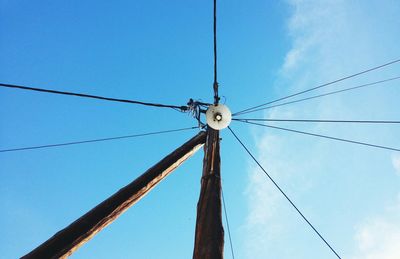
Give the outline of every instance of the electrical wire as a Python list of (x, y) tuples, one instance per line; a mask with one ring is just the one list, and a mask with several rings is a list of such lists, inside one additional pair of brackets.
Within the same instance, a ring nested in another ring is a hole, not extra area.
[(214, 0), (213, 18), (213, 40), (214, 46), (213, 44), (214, 58), (214, 82), (217, 82), (217, 40), (216, 29), (217, 31), (216, 24), (217, 17), (216, 10), (216, 0)]
[(400, 62), (400, 59), (397, 59), (390, 62), (377, 66), (367, 69), (357, 73), (342, 77), (333, 81), (316, 86), (290, 95), (276, 99), (272, 101), (255, 106), (238, 112), (233, 115), (238, 115), (251, 110), (280, 101), (299, 95), (305, 93), (318, 89), (337, 83), (357, 76), (388, 66), (394, 64), (398, 62)]
[(213, 41), (214, 61), (214, 80), (213, 84), (214, 96), (214, 104), (218, 104), (219, 100), (218, 87), (219, 87), (217, 79), (217, 0), (214, 0), (213, 3), (214, 3), (213, 14)]
[(370, 86), (376, 85), (387, 82), (400, 79), (400, 75), (396, 77), (390, 78), (374, 82), (361, 85), (353, 87), (345, 88), (341, 90), (334, 91), (325, 93), (326, 94), (321, 94), (305, 98), (295, 100), (286, 102), (279, 104), (269, 106), (245, 112), (237, 113), (235, 113), (231, 116), (234, 116), (241, 115), (258, 111), (265, 110), (290, 104), (301, 102), (313, 99), (327, 96), (340, 93), (354, 90)]
[(261, 126), (286, 131), (302, 134), (312, 136), (324, 138), (339, 141), (350, 143), (367, 146), (377, 148), (400, 152), (400, 149), (389, 147), (378, 145), (362, 142), (356, 141), (340, 138), (329, 136), (318, 134), (301, 131), (297, 130), (280, 127), (251, 122), (238, 120), (239, 121), (245, 123)]
[(323, 120), (303, 119), (272, 119), (242, 118), (234, 118), (231, 120), (244, 121), (256, 121), (277, 122), (303, 122), (324, 123), (356, 123), (375, 124), (399, 124), (400, 122), (400, 121), (386, 120)]
[(18, 89), (26, 90), (56, 94), (72, 96), (86, 98), (97, 99), (107, 101), (119, 102), (126, 103), (142, 105), (155, 107), (166, 108), (170, 108), (184, 112), (188, 110), (187, 106), (181, 106), (169, 105), (153, 103), (144, 102), (132, 100), (124, 99), (112, 98), (106, 97), (87, 94), (62, 91), (47, 89), (37, 88), (19, 85), (8, 84), (0, 83), (0, 87), (4, 87)]
[(227, 223), (228, 234), (230, 245), (232, 258), (234, 259), (235, 258), (234, 253), (233, 245), (231, 236), (230, 227), (229, 223), (227, 210), (225, 201), (224, 197), (223, 188), (221, 188), (221, 192), (223, 204), (224, 211), (226, 223)]
[(144, 136), (161, 134), (173, 132), (189, 130), (199, 128), (197, 127), (187, 127), (189, 128), (185, 128), (170, 130), (160, 131), (147, 133), (130, 135), (120, 136), (116, 137), (112, 137), (97, 139), (78, 141), (69, 142), (65, 143), (52, 144), (37, 146), (24, 147), (8, 149), (4, 149), (0, 150), (0, 153), (9, 152), (28, 150), (47, 148), (57, 147), (64, 146), (81, 144), (88, 143), (107, 141), (122, 139), (141, 137)]
[(246, 146), (239, 138), (229, 126), (227, 127), (236, 139), (250, 156), (276, 187), (281, 193), (289, 202), (292, 206), (298, 213), (306, 222), (319, 237), (329, 248), (339, 259), (341, 259), (341, 258), (338, 254), (326, 240), (320, 233), (311, 223), (297, 207), (292, 201), (286, 194), (273, 179), (269, 174), (258, 161), (255, 157)]

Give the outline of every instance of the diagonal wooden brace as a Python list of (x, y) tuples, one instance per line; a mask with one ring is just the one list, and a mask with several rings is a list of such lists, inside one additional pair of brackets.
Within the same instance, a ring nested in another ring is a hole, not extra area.
[(135, 180), (98, 205), (87, 213), (59, 232), (22, 258), (64, 258), (70, 255), (76, 250), (104, 228), (111, 223), (120, 215), (143, 197), (162, 180), (194, 153), (203, 146), (206, 140), (206, 132), (202, 131), (156, 164)]

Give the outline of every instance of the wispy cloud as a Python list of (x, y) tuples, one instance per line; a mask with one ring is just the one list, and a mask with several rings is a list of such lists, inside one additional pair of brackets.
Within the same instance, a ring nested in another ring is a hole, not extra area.
[(397, 174), (400, 176), (400, 155), (396, 153), (397, 154), (393, 154), (392, 157), (392, 164)]
[(387, 210), (381, 215), (375, 217), (369, 218), (366, 220), (356, 228), (356, 233), (355, 237), (356, 243), (355, 254), (351, 259), (396, 259), (400, 258), (400, 251), (399, 247), (400, 241), (400, 200), (399, 198), (396, 204), (385, 209)]
[[(279, 197), (262, 171), (259, 168), (253, 167), (249, 171), (249, 183), (246, 192), (248, 199), (249, 212), (246, 221), (245, 229), (248, 237), (246, 240), (252, 240), (245, 244), (246, 250), (246, 258), (254, 258), (254, 256), (263, 254), (266, 243), (279, 235), (279, 225), (274, 228), (270, 224), (277, 209)], [(280, 143), (280, 139), (273, 136), (265, 136), (258, 144), (259, 149), (267, 151), (260, 158), (261, 163), (265, 166), (271, 165), (267, 150), (270, 150), (269, 146), (273, 146), (279, 149)], [(274, 165), (273, 168), (269, 168), (267, 170), (276, 169)], [(265, 229), (269, 229), (269, 231), (265, 231)]]
[[(328, 142), (309, 141), (307, 137), (303, 140), (294, 136), (268, 130), (263, 132), (256, 131), (258, 158), (272, 175), (296, 201), (302, 202), (304, 197), (309, 198), (299, 205), (307, 215), (322, 222), (324, 232), (342, 245), (345, 254), (354, 254), (354, 258), (385, 259), (400, 258), (394, 251), (396, 242), (400, 244), (400, 222), (387, 217), (386, 213), (397, 213), (400, 220), (400, 211), (387, 209), (380, 217), (371, 217), (362, 211), (367, 211), (368, 205), (358, 202), (358, 198), (365, 198), (368, 187), (357, 183), (366, 179), (365, 184), (370, 184), (373, 178), (382, 167), (389, 168), (388, 155), (374, 156), (352, 146), (343, 146)], [(283, 58), (279, 77), (276, 81), (276, 91), (283, 95), (312, 87), (390, 60), (397, 57), (395, 42), (399, 34), (382, 34), (382, 29), (394, 33), (400, 26), (396, 11), (400, 11), (400, 2), (386, 1), (384, 5), (379, 1), (351, 1), (337, 0), (319, 1), (287, 0), (292, 13), (288, 20), (288, 34), (292, 42), (292, 46)], [(300, 240), (304, 254), (297, 251), (283, 255), (281, 244), (287, 236), (287, 232), (294, 230), (293, 223), (286, 221), (288, 204), (257, 168), (250, 168), (247, 195), (249, 210), (246, 223), (248, 258), (260, 258), (267, 253), (274, 259), (273, 249), (278, 250), (278, 258), (310, 258), (307, 253), (313, 254), (311, 250), (321, 247), (319, 242), (313, 249)], [(371, 118), (393, 114), (393, 109), (387, 107), (390, 103), (395, 104), (398, 95), (385, 94), (377, 90), (373, 90), (359, 95), (341, 95), (302, 104), (294, 108), (290, 106), (280, 107), (265, 113), (265, 118), (365, 118), (366, 114)], [(335, 136), (353, 138), (361, 140), (371, 138), (372, 142), (383, 141), (394, 144), (400, 144), (392, 132), (383, 130), (378, 135), (374, 129), (351, 126), (338, 127), (331, 125), (296, 125), (296, 128), (322, 133), (327, 132)], [(359, 204), (351, 219), (334, 217), (335, 210), (327, 210), (325, 205), (333, 201), (343, 212), (339, 216), (345, 215), (351, 204)], [(388, 69), (350, 82), (346, 86), (381, 78), (395, 70)], [(351, 237), (354, 233), (347, 232), (348, 236), (343, 236), (338, 229), (351, 229), (356, 223), (356, 246), (351, 245)], [(392, 156), (393, 167), (400, 175), (400, 155)], [(391, 199), (386, 192), (374, 206)], [(297, 237), (301, 239), (310, 233), (301, 230)], [(313, 208), (310, 198), (324, 210)], [(361, 224), (357, 223), (366, 218), (370, 219)], [(326, 226), (326, 221), (330, 221), (330, 226)], [(339, 166), (333, 168), (336, 161)], [(376, 257), (367, 257), (368, 253)], [(327, 171), (335, 174), (328, 175)]]

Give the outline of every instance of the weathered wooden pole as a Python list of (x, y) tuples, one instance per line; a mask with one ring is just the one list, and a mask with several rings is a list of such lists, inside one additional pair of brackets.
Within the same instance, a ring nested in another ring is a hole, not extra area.
[(42, 259), (53, 258), (65, 258), (71, 254), (100, 231), (114, 220), (131, 206), (143, 197), (163, 179), (193, 154), (205, 143), (206, 139), (207, 133), (203, 131), (185, 143), (180, 147), (171, 153), (135, 180), (101, 203), (71, 224), (56, 234), (38, 247), (21, 258), (38, 258)]
[[(219, 131), (208, 126), (207, 131), (207, 139), (204, 148), (203, 172), (202, 172), (200, 196), (197, 206), (197, 212), (194, 249), (193, 256), (194, 259), (219, 259), (223, 258), (224, 240), (224, 231), (222, 223), (221, 194), (220, 154), (220, 144)], [(214, 98), (214, 106), (218, 106), (219, 100), (218, 90), (219, 86), (217, 80), (217, 25), (216, 21), (217, 15), (217, 5), (216, 0), (213, 0), (214, 6), (213, 12), (214, 20), (213, 24), (214, 42), (214, 80), (213, 84)], [(214, 120), (219, 121), (223, 119), (220, 112), (214, 114)], [(207, 124), (209, 124), (208, 117)]]
[[(219, 259), (223, 258), (224, 240), (224, 231), (222, 223), (221, 196), (220, 152), (220, 144), (219, 131), (208, 126), (207, 131), (207, 139), (204, 148), (203, 172), (202, 172), (200, 196), (197, 206), (197, 212), (194, 249), (193, 256), (194, 259)], [(214, 80), (213, 84), (214, 98), (214, 106), (218, 106), (219, 100), (218, 90), (219, 86), (217, 80), (217, 25), (216, 21), (217, 15), (217, 5), (216, 0), (213, 0), (214, 5), (213, 14), (214, 18), (213, 22), (214, 46)], [(213, 119), (217, 121), (222, 121), (222, 113), (215, 113)], [(209, 124), (208, 117), (207, 124)]]
[(220, 146), (219, 131), (209, 128), (207, 130), (207, 139), (204, 148), (204, 153), (203, 170), (201, 182), (201, 187), (199, 200), (197, 206), (197, 214), (195, 240), (193, 259), (216, 259), (223, 258), (224, 238), (224, 231), (222, 223), (221, 196), (220, 158)]

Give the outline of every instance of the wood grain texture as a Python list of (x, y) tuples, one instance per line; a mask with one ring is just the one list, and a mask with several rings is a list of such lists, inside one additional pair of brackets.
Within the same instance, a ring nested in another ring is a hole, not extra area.
[(203, 131), (185, 143), (180, 147), (171, 153), (132, 182), (101, 203), (81, 217), (46, 241), (41, 245), (21, 258), (66, 258), (105, 227), (115, 220), (121, 214), (138, 201), (153, 188), (163, 179), (199, 149), (206, 142), (206, 132)]
[(221, 196), (220, 160), (220, 148), (219, 131), (209, 128), (207, 131), (207, 140), (204, 149), (205, 153), (204, 155), (203, 172), (201, 182), (201, 187), (199, 200), (197, 206), (197, 215), (196, 224), (195, 243), (193, 255), (193, 259), (218, 259), (223, 258), (224, 238), (224, 231), (222, 223)]

